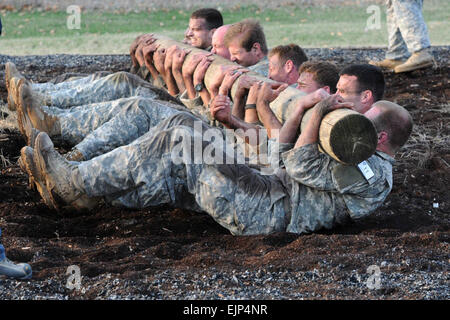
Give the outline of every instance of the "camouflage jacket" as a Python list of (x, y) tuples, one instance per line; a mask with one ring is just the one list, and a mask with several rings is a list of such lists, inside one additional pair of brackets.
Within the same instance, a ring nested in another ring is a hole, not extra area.
[(329, 229), (350, 219), (357, 219), (367, 216), (382, 204), (392, 188), (392, 166), (395, 159), (384, 153), (378, 151), (366, 161), (374, 175), (367, 179), (356, 167), (341, 164), (324, 153), (319, 152), (317, 144), (310, 144), (299, 148), (292, 149), (281, 154), (282, 162), (285, 167), (277, 169), (275, 173), (289, 192), (291, 207), (289, 221), (286, 231), (295, 233), (312, 232), (324, 228)]

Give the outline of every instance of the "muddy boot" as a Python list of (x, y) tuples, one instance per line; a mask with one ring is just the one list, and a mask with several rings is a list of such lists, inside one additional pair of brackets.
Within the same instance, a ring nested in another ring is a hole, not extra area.
[(91, 209), (98, 205), (100, 199), (96, 198), (90, 198), (78, 189), (76, 182), (80, 177), (76, 166), (70, 163), (59, 154), (55, 149), (50, 137), (46, 133), (42, 132), (37, 137), (35, 142), (34, 157), (34, 161), (38, 170), (40, 175), (45, 177), (46, 188), (50, 198), (51, 206), (59, 210), (67, 206), (76, 210)]
[(399, 73), (413, 71), (419, 69), (428, 67), (433, 66), (434, 62), (434, 59), (427, 49), (423, 49), (423, 50), (413, 53), (409, 59), (404, 63), (394, 68), (395, 73)]
[(8, 108), (12, 111), (16, 110), (16, 98), (10, 90), (11, 86), (10, 83), (13, 78), (24, 79), (24, 78), (18, 71), (15, 66), (13, 62), (7, 62), (5, 65), (5, 83), (7, 90), (8, 94), (7, 96)]
[(21, 89), (21, 93), (20, 108), (24, 118), (27, 118), (33, 127), (40, 131), (45, 132), (50, 136), (59, 136), (61, 133), (61, 129), (58, 117), (49, 114), (43, 110), (41, 102), (41, 97), (35, 94), (31, 88), (31, 86), (25, 83)]
[(394, 69), (395, 67), (404, 63), (406, 61), (404, 60), (397, 60), (389, 59), (385, 59), (381, 61), (375, 61), (373, 60), (369, 61), (369, 64), (385, 69), (395, 70)]
[(12, 96), (11, 100), (15, 102), (14, 103), (17, 113), (17, 117), (18, 125), (19, 130), (24, 137), (26, 137), (26, 132), (24, 122), (24, 117), (23, 110), (21, 110), (20, 102), (21, 98), (21, 92), (24, 82), (24, 80), (16, 77), (13, 77), (10, 81), (9, 87), (10, 85), (10, 87), (8, 95), (8, 100), (9, 102), (10, 96)]
[(19, 164), (22, 169), (28, 174), (29, 178), (29, 182), (32, 187), (36, 187), (37, 190), (40, 194), (45, 204), (51, 208), (56, 210), (56, 208), (54, 207), (49, 194), (47, 190), (45, 182), (45, 178), (40, 172), (36, 166), (34, 159), (34, 150), (30, 147), (26, 146), (21, 149), (21, 155), (19, 159)]
[(77, 149), (75, 148), (74, 147), (71, 151), (67, 152), (64, 156), (65, 159), (69, 161), (74, 161), (78, 162), (85, 161), (84, 155)]

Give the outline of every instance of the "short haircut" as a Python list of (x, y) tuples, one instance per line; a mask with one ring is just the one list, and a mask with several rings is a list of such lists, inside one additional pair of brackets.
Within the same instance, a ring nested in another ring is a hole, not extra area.
[(400, 106), (390, 101), (380, 100), (373, 105), (372, 108), (377, 108), (382, 112), (372, 120), (378, 133), (379, 132), (384, 131), (388, 133), (389, 139), (389, 144), (393, 151), (396, 151), (406, 143), (412, 131), (413, 125), (413, 121), (411, 116), (407, 110)]
[(359, 88), (359, 92), (369, 90), (373, 93), (374, 101), (378, 101), (383, 98), (385, 87), (385, 81), (383, 73), (380, 68), (369, 64), (356, 64), (345, 67), (343, 70), (342, 69), (339, 75), (343, 75), (356, 76), (358, 80)]
[(260, 43), (261, 51), (265, 54), (269, 53), (268, 52), (265, 35), (263, 29), (257, 20), (250, 19), (246, 19), (239, 22), (232, 24), (226, 33), (224, 40), (225, 45), (228, 47), (231, 43), (233, 41), (237, 39), (239, 40), (239, 45), (247, 51), (250, 51), (254, 43)]
[(328, 86), (331, 93), (336, 93), (336, 86), (339, 80), (339, 71), (335, 64), (330, 62), (322, 61), (307, 61), (302, 64), (299, 71), (299, 74), (306, 72), (313, 74), (313, 80), (317, 82), (321, 87)]
[(217, 28), (223, 25), (223, 18), (221, 12), (213, 8), (204, 8), (196, 10), (192, 13), (190, 18), (193, 19), (198, 19), (202, 18), (205, 19), (206, 23), (206, 27), (209, 31), (210, 30)]
[(297, 69), (297, 72), (302, 63), (308, 60), (307, 56), (301, 47), (295, 44), (291, 44), (287, 45), (280, 45), (271, 49), (269, 54), (269, 58), (277, 54), (282, 64), (286, 63), (289, 60), (291, 60)]

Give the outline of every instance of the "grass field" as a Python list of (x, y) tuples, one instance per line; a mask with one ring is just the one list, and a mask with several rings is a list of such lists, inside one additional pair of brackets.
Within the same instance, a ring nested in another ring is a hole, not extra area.
[[(145, 32), (160, 33), (176, 39), (181, 39), (188, 23), (190, 12), (182, 10), (162, 10), (158, 11), (131, 13), (91, 12), (81, 12), (80, 29), (68, 29), (67, 24), (69, 14), (65, 12), (40, 11), (1, 11), (4, 33), (0, 40), (0, 54), (17, 55), (66, 53), (93, 54), (116, 54), (127, 53), (129, 44), (136, 36)], [(380, 15), (381, 29), (367, 30), (367, 22), (372, 14), (366, 12), (367, 6), (355, 7), (346, 6), (340, 7), (311, 7), (307, 8), (283, 7), (273, 10), (262, 10), (252, 6), (246, 8), (222, 10), (225, 23), (232, 23), (248, 17), (258, 19), (264, 27), (269, 47), (293, 42), (305, 47), (334, 47), (387, 46), (387, 37), (385, 8), (380, 6)], [(450, 44), (449, 32), (450, 28), (450, 2), (446, 0), (436, 0), (424, 3), (424, 13), (432, 44), (437, 45)]]

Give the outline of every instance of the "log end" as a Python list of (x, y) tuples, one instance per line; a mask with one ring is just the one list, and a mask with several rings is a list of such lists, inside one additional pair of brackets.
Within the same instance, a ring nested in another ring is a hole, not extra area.
[(358, 113), (353, 113), (341, 118), (330, 127), (328, 142), (324, 149), (329, 153), (333, 154), (335, 159), (343, 163), (348, 164), (355, 165), (367, 159), (375, 153), (378, 141), (376, 130), (371, 120)]

